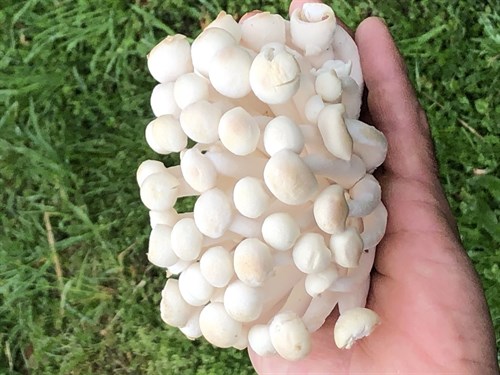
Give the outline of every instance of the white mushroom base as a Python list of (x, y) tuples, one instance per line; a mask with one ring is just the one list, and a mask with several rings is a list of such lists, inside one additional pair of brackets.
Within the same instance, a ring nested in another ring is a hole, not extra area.
[[(152, 229), (147, 257), (153, 264), (166, 269), (167, 279), (160, 306), (161, 316), (166, 323), (179, 329), (191, 340), (202, 336), (218, 347), (251, 348), (260, 355), (277, 354), (290, 361), (306, 357), (311, 349), (310, 334), (320, 328), (337, 305), (340, 315), (334, 330), (334, 341), (338, 347), (349, 349), (355, 341), (369, 334), (380, 321), (376, 313), (365, 308), (376, 247), (386, 231), (387, 212), (381, 200), (380, 185), (371, 173), (385, 160), (388, 145), (382, 133), (359, 120), (363, 82), (357, 47), (344, 30), (336, 25), (335, 15), (329, 6), (314, 3), (295, 10), (288, 22), (278, 15), (261, 13), (238, 24), (224, 12), (190, 45), (183, 35), (168, 37), (155, 47), (148, 57), (148, 69), (159, 83), (152, 92), (151, 103), (156, 118), (146, 127), (146, 141), (159, 155), (180, 152), (181, 165), (167, 168), (160, 162), (148, 159), (139, 166), (137, 177), (142, 201), (150, 211)], [(174, 208), (177, 198), (186, 196), (198, 196), (193, 212), (178, 214)], [(197, 144), (187, 149), (189, 138)]]

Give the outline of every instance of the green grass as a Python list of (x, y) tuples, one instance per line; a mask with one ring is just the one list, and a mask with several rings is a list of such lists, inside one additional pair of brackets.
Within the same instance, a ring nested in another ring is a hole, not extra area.
[[(164, 274), (148, 264), (145, 255), (149, 230), (147, 212), (140, 202), (134, 173), (141, 160), (158, 157), (148, 149), (142, 132), (150, 119), (149, 94), (154, 84), (146, 71), (145, 56), (152, 46), (172, 30), (196, 36), (202, 23), (214, 17), (220, 8), (239, 15), (256, 7), (285, 13), (288, 3), (282, 0), (273, 2), (243, 1), (137, 1), (0, 0), (0, 202), (0, 344), (0, 373), (41, 374), (137, 373), (164, 374), (253, 374), (245, 352), (215, 349), (201, 340), (190, 342), (161, 322), (157, 308)], [(498, 174), (500, 107), (498, 92), (500, 85), (500, 17), (494, 1), (441, 0), (405, 1), (387, 0), (355, 1), (338, 0), (336, 10), (351, 26), (370, 14), (385, 16), (408, 63), (409, 71), (430, 120), (438, 154), (442, 182), (458, 221), (463, 241), (483, 281), (499, 344), (500, 334), (500, 229), (499, 222), (500, 181)], [(170, 165), (176, 160), (160, 157)]]

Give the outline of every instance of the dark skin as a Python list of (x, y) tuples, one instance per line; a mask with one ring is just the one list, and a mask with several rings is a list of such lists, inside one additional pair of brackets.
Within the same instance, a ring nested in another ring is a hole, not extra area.
[[(408, 77), (404, 63), (386, 26), (380, 19), (371, 17), (361, 23), (355, 33), (355, 40), (358, 45), (366, 87), (368, 111), (362, 118), (383, 132), (387, 138), (389, 146), (387, 158), (377, 177), (382, 185), (383, 199), (389, 215), (385, 237), (378, 246), (367, 306), (378, 313), (382, 322), (370, 336), (359, 341), (349, 350), (338, 350), (333, 341), (333, 329), (338, 313), (334, 312), (320, 329), (312, 335), (312, 350), (307, 358), (296, 362), (288, 362), (277, 356), (261, 357), (249, 350), (251, 361), (259, 374), (362, 374), (368, 373), (387, 374), (498, 374), (493, 327), (482, 288), (477, 275), (459, 239), (456, 224), (439, 181), (432, 141), (426, 116), (417, 99)], [(300, 6), (300, 2), (293, 1), (290, 9)]]

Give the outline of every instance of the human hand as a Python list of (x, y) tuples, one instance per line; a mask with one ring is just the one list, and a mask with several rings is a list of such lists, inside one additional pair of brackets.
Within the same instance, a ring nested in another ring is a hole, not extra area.
[[(388, 222), (385, 237), (377, 247), (377, 255), (372, 273), (371, 287), (366, 306), (378, 313), (382, 323), (370, 336), (359, 341), (349, 350), (338, 349), (333, 342), (333, 326), (339, 314), (332, 314), (321, 329), (312, 335), (312, 351), (306, 359), (291, 363), (279, 357), (260, 357), (250, 350), (252, 363), (259, 374), (283, 374), (426, 373), (493, 374), (498, 373), (492, 324), (480, 282), (459, 240), (455, 222), (439, 182), (437, 168), (429, 129), (425, 114), (419, 104), (407, 75), (403, 61), (385, 24), (378, 18), (368, 18), (361, 23), (356, 32), (355, 39), (358, 45), (367, 91), (368, 112), (364, 120), (385, 133), (389, 146), (387, 158), (377, 177), (381, 183), (384, 203), (388, 210)], [(291, 10), (300, 2), (293, 1)]]

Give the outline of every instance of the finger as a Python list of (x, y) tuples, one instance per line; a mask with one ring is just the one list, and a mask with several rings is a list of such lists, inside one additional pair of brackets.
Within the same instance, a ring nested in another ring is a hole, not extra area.
[(355, 36), (360, 55), (361, 63), (368, 94), (368, 104), (374, 124), (385, 134), (388, 140), (389, 148), (388, 156), (384, 165), (387, 171), (402, 177), (415, 179), (423, 182), (436, 181), (437, 169), (430, 133), (424, 112), (419, 104), (407, 75), (406, 68), (388, 29), (382, 20), (370, 16), (359, 25)]
[(322, 1), (320, 0), (292, 0), (289, 7), (289, 14), (291, 15), (295, 9), (301, 8), (302, 7), (304, 3), (322, 3)]
[[(406, 71), (405, 65), (388, 29), (383, 21), (372, 16), (361, 23), (356, 32), (356, 40), (360, 54), (361, 64), (368, 93), (367, 102), (373, 125), (380, 129), (387, 137), (389, 149), (383, 167), (382, 183), (389, 182), (384, 189), (385, 202), (389, 208), (394, 202), (389, 197), (397, 184), (406, 184), (413, 187), (420, 186), (420, 190), (411, 196), (412, 199), (420, 199), (435, 203), (456, 235), (456, 224), (440, 184), (434, 150), (425, 114), (418, 101)], [(411, 229), (413, 224), (410, 219), (407, 223)], [(431, 193), (425, 196), (423, 189)], [(400, 226), (404, 226), (403, 221), (399, 221)]]
[(246, 13), (241, 17), (239, 21), (240, 23), (253, 16), (259, 13), (262, 13), (262, 11), (258, 10), (254, 10)]

